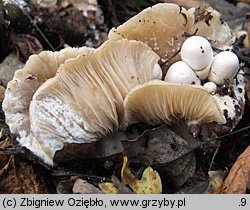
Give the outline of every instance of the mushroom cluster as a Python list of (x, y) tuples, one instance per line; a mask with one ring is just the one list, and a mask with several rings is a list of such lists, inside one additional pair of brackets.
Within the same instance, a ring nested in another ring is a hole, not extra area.
[[(206, 9), (197, 8), (188, 10), (177, 5), (164, 3), (146, 9), (117, 28), (113, 28), (109, 33), (109, 39), (96, 49), (90, 48), (67, 48), (58, 52), (45, 51), (37, 55), (32, 55), (23, 68), (16, 72), (12, 81), (8, 84), (3, 105), (7, 123), (10, 128), (11, 132), (19, 135), (18, 141), (47, 163), (52, 165), (55, 152), (63, 149), (64, 145), (73, 143), (80, 144), (88, 143), (100, 140), (113, 133), (124, 130), (133, 123), (144, 122), (154, 125), (163, 123), (170, 124), (184, 118), (188, 125), (214, 123), (218, 125), (227, 125), (232, 129), (237, 123), (243, 114), (244, 100), (244, 78), (242, 73), (238, 72), (239, 64), (238, 57), (229, 51), (224, 51), (232, 44), (234, 39), (227, 24), (221, 20), (219, 13), (210, 8)], [(223, 51), (215, 55), (213, 48)], [(224, 74), (222, 69), (227, 69), (228, 74)], [(193, 35), (188, 39), (186, 34)]]
[[(205, 83), (204, 86), (211, 93), (215, 92), (217, 85), (222, 85), (226, 82), (232, 83), (234, 78), (238, 72), (240, 67), (238, 58), (233, 52), (229, 51), (222, 51), (217, 54), (213, 51), (212, 47), (208, 41), (208, 40), (203, 37), (199, 36), (192, 36), (185, 40), (181, 48), (180, 54), (182, 61), (179, 61), (171, 65), (167, 72), (164, 80), (168, 82), (188, 84), (200, 84), (206, 82), (208, 79), (208, 83)], [(216, 54), (214, 57), (213, 54)]]
[[(227, 23), (222, 20), (220, 13), (210, 7), (208, 8), (191, 8), (187, 10), (175, 4), (162, 3), (146, 9), (116, 28), (113, 28), (109, 33), (109, 38), (116, 39), (128, 38), (129, 39), (142, 41), (151, 47), (160, 57), (159, 63), (162, 68), (164, 80), (170, 83), (197, 85), (202, 85), (216, 100), (224, 114), (227, 122), (225, 123), (228, 127), (227, 131), (231, 131), (242, 117), (244, 109), (245, 99), (244, 95), (245, 91), (244, 74), (240, 67), (238, 58), (232, 51), (232, 45), (235, 39)], [(150, 108), (154, 110), (154, 105)]]

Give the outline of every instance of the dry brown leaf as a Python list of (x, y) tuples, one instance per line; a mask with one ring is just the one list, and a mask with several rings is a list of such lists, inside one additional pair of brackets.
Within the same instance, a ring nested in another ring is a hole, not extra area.
[(31, 165), (30, 165), (25, 162), (16, 160), (15, 156), (11, 155), (12, 156), (6, 156), (0, 155), (0, 159), (6, 159), (8, 160), (6, 164), (2, 165), (1, 164), (0, 173), (0, 193), (9, 194), (16, 194), (23, 193), (27, 194), (44, 193), (48, 193), (48, 192), (47, 188), (43, 185), (41, 180), (39, 180)]
[(37, 38), (31, 35), (27, 34), (19, 34), (15, 36), (16, 42), (16, 44), (20, 53), (20, 59), (23, 61), (27, 61), (30, 55), (35, 54), (37, 54), (43, 51), (43, 47), (40, 42)]
[(240, 155), (231, 169), (228, 175), (223, 184), (222, 192), (220, 193), (227, 194), (241, 194), (246, 193), (247, 186), (250, 179), (250, 146), (248, 146), (246, 150)]
[(207, 189), (205, 191), (206, 194), (218, 194), (220, 193), (222, 189), (223, 183), (225, 176), (228, 173), (224, 171), (209, 171), (208, 173), (209, 177), (209, 181)]

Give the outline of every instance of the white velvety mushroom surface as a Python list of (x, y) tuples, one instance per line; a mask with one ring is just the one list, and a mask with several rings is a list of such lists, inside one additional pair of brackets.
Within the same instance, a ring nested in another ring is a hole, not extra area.
[(34, 95), (29, 108), (30, 124), (30, 132), (28, 136), (22, 137), (19, 141), (25, 146), (48, 163), (53, 165), (53, 158), (56, 151), (62, 149), (65, 143), (89, 143), (100, 139), (118, 130), (120, 124), (122, 124), (124, 115), (123, 106), (123, 102), (124, 98), (133, 87), (153, 79), (153, 75), (154, 67), (159, 59), (159, 56), (153, 52), (151, 48), (141, 42), (135, 41), (125, 40), (109, 40), (97, 49), (90, 55), (80, 55), (76, 58), (67, 60), (65, 64), (60, 67), (56, 76), (48, 80), (38, 89)]

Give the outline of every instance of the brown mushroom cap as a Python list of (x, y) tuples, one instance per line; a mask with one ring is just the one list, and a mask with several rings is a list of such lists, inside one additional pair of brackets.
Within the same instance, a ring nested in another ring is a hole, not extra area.
[(55, 152), (63, 147), (64, 143), (88, 143), (102, 138), (109, 134), (118, 130), (119, 124), (123, 122), (124, 113), (123, 108), (123, 102), (124, 98), (131, 89), (140, 84), (151, 80), (153, 67), (159, 59), (158, 55), (152, 51), (152, 49), (143, 43), (138, 41), (125, 40), (109, 40), (106, 42), (91, 55), (81, 55), (74, 59), (69, 59), (59, 68), (56, 76), (46, 81), (37, 91), (33, 97), (30, 106), (31, 135), (28, 137), (37, 142), (43, 152), (36, 151), (34, 152), (50, 164)]
[(216, 101), (202, 86), (177, 84), (175, 83), (169, 83), (164, 81), (152, 80), (152, 81), (142, 84), (131, 90), (124, 100), (125, 119), (128, 125), (138, 122), (146, 122), (153, 125), (163, 123), (163, 122), (169, 124), (179, 119), (183, 119), (191, 123), (207, 123), (212, 122), (225, 123), (225, 118), (219, 106)]
[[(131, 40), (138, 40), (142, 41), (151, 47), (161, 58), (160, 64), (171, 58), (171, 57), (177, 53), (186, 37), (183, 34), (188, 33), (192, 34), (196, 32), (196, 35), (203, 36), (209, 40), (211, 40), (211, 44), (215, 47), (221, 48), (225, 45), (232, 44), (232, 35), (227, 24), (221, 20), (220, 14), (211, 8), (205, 9), (191, 9), (187, 11), (186, 9), (175, 4), (165, 3), (161, 3), (153, 6), (154, 7), (147, 8), (121, 25), (116, 28), (113, 28), (109, 33), (109, 39), (118, 39), (127, 38)], [(180, 56), (178, 55), (166, 65), (165, 65), (163, 70), (165, 74), (168, 67), (174, 62), (180, 60)]]
[(91, 54), (93, 50), (92, 48), (81, 47), (83, 48), (66, 48), (58, 52), (44, 51), (37, 55), (32, 55), (26, 63), (22, 69), (16, 71), (13, 79), (8, 83), (3, 104), (3, 108), (6, 117), (6, 121), (9, 126), (12, 133), (29, 133), (29, 129), (30, 125), (29, 120), (29, 105), (33, 95), (40, 85), (48, 79), (55, 76), (57, 70), (59, 66), (65, 62), (69, 58), (75, 57), (79, 54)]

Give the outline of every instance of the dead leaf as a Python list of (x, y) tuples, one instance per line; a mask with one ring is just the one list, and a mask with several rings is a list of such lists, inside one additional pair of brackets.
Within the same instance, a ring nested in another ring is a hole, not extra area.
[(248, 146), (244, 152), (240, 155), (234, 164), (229, 173), (223, 184), (222, 192), (220, 193), (227, 194), (241, 194), (246, 193), (247, 186), (250, 179), (250, 146)]
[(121, 194), (133, 194), (133, 192), (129, 186), (123, 184), (117, 177), (113, 175), (111, 178), (112, 182), (117, 189), (118, 189), (118, 193)]
[(138, 181), (137, 177), (133, 175), (129, 168), (128, 167), (128, 160), (127, 156), (124, 156), (123, 161), (123, 165), (121, 171), (121, 181), (124, 185), (128, 184), (129, 185), (133, 183)]
[(103, 192), (107, 194), (116, 194), (118, 193), (118, 189), (115, 187), (113, 183), (107, 182), (102, 182), (104, 183), (101, 183), (100, 182), (99, 187), (102, 191)]
[(194, 152), (191, 152), (169, 163), (157, 167), (157, 171), (161, 174), (162, 180), (166, 181), (166, 183), (175, 188), (179, 188), (186, 182), (188, 178), (193, 176), (196, 168), (196, 161)]
[(153, 170), (150, 166), (144, 170), (143, 174), (141, 179), (135, 182), (131, 183), (130, 182), (130, 186), (136, 194), (161, 194), (162, 192), (162, 188), (161, 179), (157, 171)]
[(119, 182), (117, 178), (113, 176), (111, 181), (114, 183), (107, 182), (99, 184), (100, 189), (105, 193), (113, 194), (122, 193), (133, 193), (125, 186), (127, 185), (132, 189), (134, 193), (141, 194), (157, 194), (162, 193), (162, 188), (161, 179), (157, 171), (154, 170), (149, 166), (145, 169), (140, 180), (131, 172), (128, 166), (128, 159), (125, 155), (123, 161), (124, 159), (123, 165), (121, 171), (121, 182)]
[(122, 141), (124, 149), (124, 153), (130, 160), (132, 162), (140, 163), (144, 165), (149, 165), (164, 164), (169, 163), (189, 153), (195, 149), (190, 145), (185, 140), (169, 129), (167, 125), (162, 125), (162, 126), (152, 129), (147, 130), (134, 141), (129, 142), (127, 141)]
[(207, 188), (205, 192), (205, 193), (210, 194), (219, 194), (221, 191), (223, 184), (224, 179), (227, 173), (226, 171), (210, 171), (208, 172), (209, 178), (209, 183)]
[(132, 191), (138, 194), (159, 194), (162, 192), (162, 188), (161, 179), (157, 171), (155, 171), (149, 166), (145, 169), (140, 180), (137, 179), (132, 173), (128, 167), (128, 160), (126, 156), (125, 155), (123, 166), (121, 172), (121, 179), (123, 184), (127, 184), (134, 190)]
[[(27, 163), (23, 161), (16, 160), (16, 158), (12, 155), (10, 156), (5, 156), (5, 158), (8, 158), (8, 162), (2, 167), (0, 169), (0, 193), (11, 194), (9, 193), (15, 194), (22, 193), (29, 194), (44, 193), (48, 193), (49, 191), (47, 187), (43, 182), (37, 175), (33, 169), (32, 166)], [(1, 154), (0, 157), (2, 156)]]
[(21, 56), (20, 57), (22, 61), (27, 61), (30, 55), (35, 54), (37, 54), (44, 50), (39, 40), (35, 37), (31, 35), (27, 34), (19, 34), (15, 36), (16, 42), (17, 47), (18, 45), (18, 49), (19, 51)]
[(101, 190), (97, 188), (93, 185), (82, 179), (78, 178), (75, 182), (73, 186), (72, 191), (73, 193), (82, 194), (102, 194), (102, 191)]

